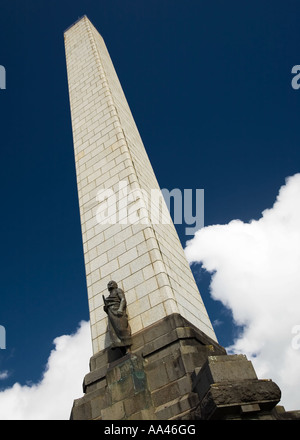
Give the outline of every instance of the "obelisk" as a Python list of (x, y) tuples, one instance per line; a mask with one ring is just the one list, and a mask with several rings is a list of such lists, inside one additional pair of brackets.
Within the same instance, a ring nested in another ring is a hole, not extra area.
[[(201, 345), (212, 344), (215, 350), (219, 350), (214, 331), (164, 200), (144, 146), (104, 41), (87, 17), (83, 16), (64, 32), (68, 82), (77, 181), (93, 349), (94, 354), (90, 361), (91, 372), (85, 377), (84, 386), (85, 398), (75, 401), (71, 418), (157, 418), (161, 414), (158, 406), (175, 393), (185, 404), (171, 406), (171, 414), (191, 409), (191, 383), (190, 375), (195, 366), (193, 361), (187, 370), (186, 365), (177, 373), (179, 381), (186, 390), (169, 392), (165, 390), (163, 399), (159, 390), (169, 384), (178, 386), (176, 376), (168, 364), (176, 359), (184, 365), (184, 360), (193, 358), (195, 349), (186, 342), (201, 339)], [(109, 330), (107, 311), (107, 286), (113, 282), (125, 293), (128, 323), (131, 332), (130, 346), (124, 351), (114, 350)], [(158, 380), (153, 353), (163, 353), (167, 346), (166, 356), (169, 360), (163, 363), (165, 371)], [(115, 374), (123, 378), (121, 383), (131, 383), (132, 396), (122, 393), (114, 380)], [(135, 408), (137, 392), (142, 403)], [(96, 399), (93, 395), (96, 389), (100, 390)], [(156, 392), (157, 402), (153, 404), (153, 397)], [(182, 341), (186, 344), (183, 354)], [(119, 368), (118, 373), (114, 373), (114, 368)]]
[[(133, 334), (173, 313), (179, 314), (213, 339), (216, 337), (172, 221), (151, 221), (151, 213), (141, 198), (145, 194), (158, 190), (159, 186), (113, 65), (103, 39), (88, 18), (85, 16), (65, 32), (65, 42), (68, 79), (78, 190), (85, 263), (93, 347), (94, 354), (106, 347), (107, 318), (103, 308), (102, 295), (107, 293), (107, 284), (111, 279), (115, 280), (126, 293), (130, 325)], [(101, 207), (108, 209), (111, 203), (114, 218), (108, 223), (101, 224)], [(122, 190), (131, 193), (135, 188), (138, 199), (122, 206)], [(134, 214), (128, 218), (128, 212), (135, 202), (141, 206), (139, 220), (135, 220)], [(168, 215), (166, 208), (162, 208), (163, 216)], [(103, 195), (108, 197), (103, 201)]]
[(93, 348), (93, 355), (90, 361), (90, 372), (85, 376), (83, 384), (84, 396), (75, 400), (72, 408), (71, 419), (133, 420), (140, 419), (144, 420), (245, 417), (252, 414), (273, 417), (270, 411), (279, 400), (281, 391), (270, 381), (259, 381), (249, 361), (243, 356), (227, 356), (225, 350), (217, 342), (215, 334), (167, 208), (145, 149), (103, 39), (85, 15), (64, 32), (65, 46), (78, 191)]

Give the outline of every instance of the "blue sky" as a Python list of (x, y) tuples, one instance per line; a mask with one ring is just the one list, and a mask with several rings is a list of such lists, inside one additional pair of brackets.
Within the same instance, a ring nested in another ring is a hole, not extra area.
[[(285, 185), (285, 178), (299, 172), (300, 144), (299, 117), (300, 109), (300, 91), (291, 87), (292, 67), (300, 63), (299, 23), (300, 5), (297, 1), (257, 0), (242, 2), (235, 0), (210, 2), (199, 0), (152, 0), (148, 1), (108, 0), (38, 1), (2, 0), (0, 22), (0, 64), (6, 68), (7, 90), (0, 90), (1, 160), (2, 243), (1, 264), (0, 324), (6, 327), (6, 350), (0, 350), (0, 371), (8, 371), (7, 379), (0, 381), (1, 390), (16, 384), (36, 383), (41, 377), (55, 338), (75, 332), (81, 320), (89, 320), (76, 184), (63, 38), (63, 31), (85, 13), (105, 39), (108, 48), (159, 182), (162, 188), (203, 188), (205, 192), (205, 225), (224, 225), (235, 219), (247, 222), (260, 219), (262, 211), (273, 206), (280, 187)], [(198, 265), (193, 265), (195, 277), (212, 321), (222, 323), (215, 328), (220, 343), (228, 347), (241, 329), (232, 323), (231, 311), (210, 296), (210, 275)], [(186, 225), (176, 225), (183, 247), (191, 237), (184, 234)]]

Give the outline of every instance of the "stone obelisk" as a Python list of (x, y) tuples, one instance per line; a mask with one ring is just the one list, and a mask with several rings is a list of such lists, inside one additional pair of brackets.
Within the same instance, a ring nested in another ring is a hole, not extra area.
[[(198, 395), (192, 384), (192, 376), (204, 363), (209, 355), (225, 355), (225, 350), (218, 345), (215, 334), (174, 226), (162, 196), (153, 200), (153, 193), (161, 195), (159, 186), (113, 65), (103, 39), (85, 15), (64, 32), (75, 159), (89, 306), (92, 342), (94, 354), (90, 361), (90, 371), (84, 379), (84, 396), (74, 402), (71, 419), (164, 419), (188, 417), (199, 403)], [(125, 293), (127, 318), (131, 331), (130, 349), (125, 352), (113, 346), (108, 327), (108, 317), (107, 286), (111, 281), (112, 291)]]
[[(84, 17), (65, 33), (66, 55), (79, 198), (92, 334), (94, 354), (105, 348), (106, 324), (106, 315), (103, 310), (102, 295), (107, 293), (106, 285), (110, 279), (115, 279), (126, 293), (131, 330), (135, 333), (173, 313), (178, 313), (215, 340), (215, 335), (172, 221), (152, 222), (143, 200), (132, 201), (131, 205), (139, 203), (141, 207), (140, 221), (129, 217), (130, 200), (121, 207), (122, 190), (128, 193), (135, 189), (137, 196), (144, 193), (140, 189), (148, 193), (151, 200), (150, 190), (160, 189), (103, 39), (88, 19)], [(101, 224), (101, 193), (109, 197), (102, 205), (117, 204), (117, 209), (110, 223)], [(111, 197), (104, 190), (112, 190)], [(165, 216), (167, 210), (162, 210)]]

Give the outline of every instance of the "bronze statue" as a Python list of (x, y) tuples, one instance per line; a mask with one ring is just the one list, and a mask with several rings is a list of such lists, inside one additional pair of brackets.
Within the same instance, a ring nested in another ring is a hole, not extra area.
[(128, 318), (126, 312), (126, 302), (125, 295), (122, 289), (120, 289), (115, 281), (110, 281), (107, 286), (108, 290), (110, 293), (106, 299), (103, 295), (104, 306), (104, 310), (108, 316), (108, 325), (109, 333), (111, 341), (111, 348), (122, 347), (126, 347), (128, 348), (131, 344), (131, 330), (128, 322)]

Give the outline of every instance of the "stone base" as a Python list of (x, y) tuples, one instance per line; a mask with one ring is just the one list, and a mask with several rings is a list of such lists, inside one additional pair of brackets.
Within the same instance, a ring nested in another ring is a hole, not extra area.
[(125, 354), (121, 349), (106, 349), (90, 358), (90, 372), (85, 376), (83, 385), (84, 396), (74, 401), (71, 416), (72, 420), (196, 420), (221, 419), (276, 419), (288, 417), (283, 409), (279, 415), (275, 408), (280, 399), (280, 391), (277, 385), (270, 380), (258, 380), (251, 362), (243, 355), (227, 355), (225, 349), (216, 343), (178, 314), (173, 314), (132, 336), (132, 345), (130, 353)]
[(251, 363), (244, 355), (229, 355), (225, 356), (209, 356), (207, 360), (197, 375), (194, 376), (193, 389), (197, 392), (199, 399), (199, 404), (195, 412), (195, 418), (204, 420), (213, 419), (269, 419), (273, 420), (277, 418), (273, 410), (280, 400), (281, 394), (279, 387), (270, 380), (259, 380)]
[(74, 401), (70, 419), (77, 420), (97, 419), (104, 420), (167, 420), (176, 418), (191, 419), (191, 410), (195, 409), (199, 402), (197, 393), (192, 390), (192, 374), (197, 367), (201, 367), (209, 355), (223, 355), (227, 352), (223, 348), (179, 315), (174, 313), (151, 326), (132, 336), (132, 344), (130, 353), (125, 355), (120, 349), (106, 349), (90, 358), (90, 372), (85, 376), (83, 384), (84, 396)]

